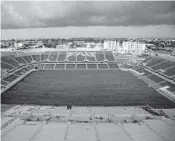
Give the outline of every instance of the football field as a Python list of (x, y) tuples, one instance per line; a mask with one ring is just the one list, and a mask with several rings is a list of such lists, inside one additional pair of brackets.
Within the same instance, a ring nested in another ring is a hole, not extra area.
[(90, 105), (97, 106), (129, 106), (144, 105), (148, 105), (152, 106), (156, 108), (170, 108), (175, 106), (175, 104), (173, 103), (143, 82), (133, 75), (131, 73), (118, 70), (50, 70), (40, 70), (42, 71), (33, 72), (3, 94), (1, 99), (2, 103), (15, 104), (29, 104), (52, 105), (66, 105), (70, 103), (74, 105), (81, 105), (86, 106)]

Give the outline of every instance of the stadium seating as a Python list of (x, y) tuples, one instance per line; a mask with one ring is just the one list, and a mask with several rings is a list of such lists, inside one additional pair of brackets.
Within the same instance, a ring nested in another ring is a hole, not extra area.
[(56, 64), (55, 69), (64, 69), (65, 65), (66, 64)]
[(56, 64), (52, 64), (48, 63), (50, 64), (46, 64), (44, 68), (47, 69), (53, 69), (55, 65)]
[(159, 84), (163, 87), (168, 86), (169, 86), (168, 90), (174, 92), (175, 90), (175, 85), (166, 81)]
[(156, 71), (161, 69), (162, 70), (172, 67), (174, 64), (175, 66), (175, 63), (170, 61), (165, 61), (167, 62), (164, 62), (152, 67), (152, 69)]
[(34, 54), (36, 55), (32, 55), (33, 60), (37, 62), (41, 61), (40, 60), (40, 55), (38, 54)]
[(162, 74), (170, 78), (172, 78), (175, 74), (175, 66), (172, 67), (168, 69), (164, 72)]
[(152, 74), (152, 75), (147, 76), (148, 78), (157, 83), (159, 83), (165, 81), (164, 79), (156, 75)]
[(17, 71), (14, 73), (18, 75), (23, 75), (24, 74), (23, 69), (21, 69)]
[(48, 59), (50, 52), (45, 52), (44, 57), (44, 61), (46, 61)]
[(32, 70), (33, 68), (33, 66), (32, 65), (28, 65), (26, 68), (29, 70)]
[(4, 80), (8, 82), (11, 82), (18, 78), (18, 76), (13, 74), (12, 74), (7, 77), (2, 80)]
[(7, 56), (3, 56), (2, 58), (1, 56), (1, 62), (3, 62), (12, 66), (17, 67), (18, 67), (19, 64), (15, 61)]
[(1, 61), (1, 68), (4, 69), (9, 70), (13, 70), (14, 68), (14, 66), (7, 64)]
[(153, 57), (148, 57), (141, 62), (141, 63), (145, 63), (151, 60), (152, 58)]
[(108, 63), (109, 68), (118, 68), (118, 64), (116, 63)]
[(41, 56), (41, 61), (44, 61), (44, 53), (42, 53)]
[(1, 85), (1, 90), (5, 89), (5, 86)]
[(85, 60), (85, 54), (84, 56), (83, 52), (77, 52), (77, 61), (80, 62), (84, 62)]
[(72, 52), (70, 53), (71, 52), (67, 53), (67, 59), (71, 62), (76, 61), (76, 52)]
[(45, 64), (40, 64), (39, 68), (42, 69), (43, 69), (44, 65)]
[(79, 69), (86, 69), (86, 64), (77, 64), (76, 68)]
[(162, 62), (164, 62), (164, 60), (159, 58), (153, 58), (153, 59), (149, 61), (146, 65), (148, 67), (149, 67), (153, 66)]
[(104, 55), (102, 51), (96, 51), (96, 57), (97, 61), (101, 62), (104, 61), (105, 57), (104, 59)]
[(26, 64), (26, 62), (23, 57), (19, 56), (15, 58), (20, 64)]
[(87, 68), (90, 69), (96, 69), (97, 68), (97, 64), (87, 64)]
[(7, 82), (3, 80), (1, 80), (1, 85), (5, 86), (8, 85), (8, 82)]
[(115, 59), (111, 51), (105, 51), (104, 54), (105, 54), (105, 58), (109, 61), (115, 61)]
[(66, 51), (60, 51), (58, 58), (57, 56), (57, 61), (60, 62), (61, 61), (65, 61), (67, 53), (66, 55)]
[(140, 73), (143, 73), (144, 72), (144, 68), (141, 66), (135, 68), (133, 69)]
[(108, 69), (108, 68), (107, 64), (98, 64), (98, 68), (101, 69)]
[(144, 69), (143, 72), (145, 76), (152, 75), (152, 73)]
[(31, 63), (31, 60), (27, 57), (29, 56), (22, 56), (26, 61), (27, 63)]
[(66, 69), (75, 69), (76, 64), (75, 64), (71, 63), (73, 64), (66, 64)]
[(57, 61), (57, 57), (59, 52), (51, 52), (48, 59), (50, 62), (56, 62)]
[(86, 59), (91, 62), (95, 62), (96, 58), (95, 60), (95, 56), (94, 52), (86, 52)]
[(34, 61), (32, 59), (32, 56), (30, 55), (28, 56), (27, 57), (30, 62)]

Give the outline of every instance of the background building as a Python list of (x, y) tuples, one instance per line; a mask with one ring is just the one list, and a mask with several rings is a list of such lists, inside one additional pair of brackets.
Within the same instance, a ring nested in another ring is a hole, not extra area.
[(116, 41), (111, 40), (108, 40), (104, 41), (104, 42), (103, 46), (105, 50), (115, 50), (117, 46), (117, 45)]

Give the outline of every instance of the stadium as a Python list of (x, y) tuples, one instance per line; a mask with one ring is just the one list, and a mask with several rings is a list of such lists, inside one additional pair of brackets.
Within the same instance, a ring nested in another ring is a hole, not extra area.
[[(51, 140), (66, 140), (70, 141), (79, 140), (83, 137), (88, 141), (96, 140), (101, 141), (112, 141), (117, 139), (123, 141), (138, 140), (161, 141), (165, 140), (172, 141), (175, 139), (174, 130), (173, 126), (175, 125), (174, 119), (175, 97), (175, 63), (174, 59), (157, 56), (150, 56), (146, 58), (142, 58), (143, 61), (138, 61), (136, 65), (131, 65), (132, 61), (130, 58), (121, 57), (111, 51), (103, 50), (98, 51), (88, 50), (84, 51), (78, 50), (51, 50), (37, 51), (17, 51), (2, 53), (1, 60), (1, 83), (2, 123), (1, 127), (2, 131), (2, 138), (6, 141), (15, 138), (15, 140)], [(28, 135), (24, 134), (23, 138), (14, 135), (27, 129)], [(51, 134), (50, 130), (55, 130)], [(133, 132), (132, 128), (136, 129)], [(83, 134), (79, 135), (80, 131)], [(58, 132), (61, 135), (57, 136)]]

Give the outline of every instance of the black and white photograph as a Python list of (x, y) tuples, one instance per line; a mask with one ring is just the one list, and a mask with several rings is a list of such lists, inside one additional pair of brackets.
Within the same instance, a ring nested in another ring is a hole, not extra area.
[(1, 35), (0, 60), (1, 64), (0, 68), (1, 72), (1, 138), (2, 141), (175, 141), (175, 1), (103, 1), (99, 0), (85, 1), (74, 1), (60, 0), (56, 1), (42, 0), (28, 0), (24, 1), (6, 0), (1, 0), (1, 26), (0, 31)]

